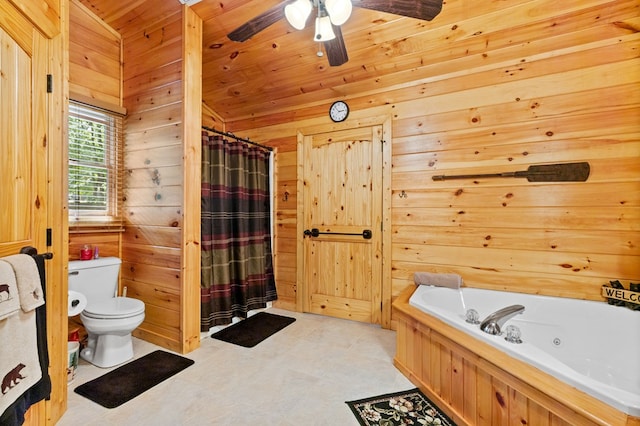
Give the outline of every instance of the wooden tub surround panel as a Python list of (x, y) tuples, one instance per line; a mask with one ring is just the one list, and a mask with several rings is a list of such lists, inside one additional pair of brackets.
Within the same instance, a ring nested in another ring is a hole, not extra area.
[(403, 291), (393, 304), (393, 313), (397, 323), (397, 349), (393, 364), (455, 421), (460, 425), (534, 425), (538, 426), (579, 425), (640, 425), (640, 418), (632, 417), (586, 394), (530, 365), (516, 359), (409, 305), (409, 299), (415, 287), (410, 286)]

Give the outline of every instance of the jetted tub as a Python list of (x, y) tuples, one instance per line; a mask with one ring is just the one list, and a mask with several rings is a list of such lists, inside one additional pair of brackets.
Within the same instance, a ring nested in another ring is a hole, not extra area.
[[(432, 327), (426, 319), (431, 316), (464, 333), (447, 336), (446, 330), (437, 324), (434, 329), (450, 339), (464, 351), (471, 347), (479, 347), (472, 341), (465, 343), (460, 336), (468, 335), (490, 345), (501, 352), (537, 368), (569, 385), (626, 414), (624, 424), (640, 424), (640, 312), (601, 302), (494, 291), (466, 287), (459, 290), (429, 286), (417, 286), (413, 294), (406, 292), (405, 303), (428, 315), (416, 314), (402, 307), (401, 296), (394, 305), (401, 322), (405, 321), (404, 335), (420, 332), (421, 324)], [(499, 309), (516, 304), (524, 305), (525, 311), (509, 319), (502, 327), (502, 336), (491, 335), (480, 330), (480, 325), (465, 322), (467, 310), (473, 309), (478, 312), (480, 321)], [(481, 345), (481, 357), (518, 378), (518, 369), (501, 354), (494, 356)], [(419, 376), (408, 364), (415, 363), (407, 353), (416, 349), (397, 348), (401, 355), (395, 359), (410, 377)], [(510, 324), (520, 329), (522, 343), (510, 343), (505, 340), (505, 330)], [(423, 332), (422, 352), (430, 345), (432, 332), (430, 327), (428, 332)], [(416, 337), (399, 336), (397, 341), (408, 340), (411, 348), (421, 345)], [(535, 379), (526, 385), (549, 382), (549, 379)], [(433, 361), (422, 361), (422, 371), (427, 363), (433, 370)], [(563, 402), (562, 394), (551, 397)], [(411, 316), (420, 317), (420, 322), (414, 322)], [(430, 379), (419, 379), (420, 383), (427, 383)], [(519, 377), (532, 377), (530, 372)]]

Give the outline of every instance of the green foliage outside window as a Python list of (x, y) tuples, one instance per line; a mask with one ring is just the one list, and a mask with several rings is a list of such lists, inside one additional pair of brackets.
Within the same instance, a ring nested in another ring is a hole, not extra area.
[(70, 218), (77, 221), (86, 216), (94, 217), (113, 218), (119, 216), (117, 211), (118, 201), (118, 190), (121, 185), (118, 171), (121, 166), (118, 162), (119, 135), (121, 134), (121, 117), (115, 116), (103, 111), (94, 109), (81, 104), (72, 103), (69, 110), (68, 129), (68, 153), (69, 157), (68, 172), (68, 198)]

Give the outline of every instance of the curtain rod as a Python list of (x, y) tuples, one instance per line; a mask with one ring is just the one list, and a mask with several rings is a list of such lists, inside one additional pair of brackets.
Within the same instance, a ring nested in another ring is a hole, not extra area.
[(239, 137), (233, 134), (234, 133), (220, 131), (213, 128), (205, 127), (207, 126), (202, 126), (202, 129), (218, 134), (225, 136), (230, 137), (239, 141), (242, 141), (249, 144), (265, 149), (269, 151), (273, 151), (273, 148), (268, 146), (263, 145), (256, 142), (251, 141), (251, 140)]

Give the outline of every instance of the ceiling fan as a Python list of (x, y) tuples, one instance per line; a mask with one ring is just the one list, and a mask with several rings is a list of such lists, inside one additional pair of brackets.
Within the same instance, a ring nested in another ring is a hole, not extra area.
[(323, 43), (330, 66), (340, 66), (348, 61), (348, 57), (340, 26), (349, 18), (353, 6), (373, 10), (430, 21), (441, 12), (443, 0), (285, 0), (243, 24), (228, 34), (230, 40), (242, 43), (284, 17), (295, 28), (300, 30), (304, 28), (311, 13), (315, 7), (316, 13), (314, 41)]

